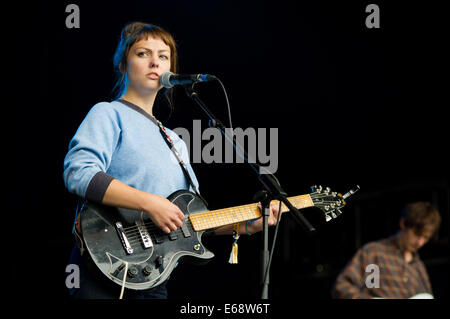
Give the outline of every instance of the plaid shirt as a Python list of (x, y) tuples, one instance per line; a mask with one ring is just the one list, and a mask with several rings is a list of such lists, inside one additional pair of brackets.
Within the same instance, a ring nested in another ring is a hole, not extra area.
[(362, 298), (366, 299), (375, 297), (400, 299), (409, 298), (420, 293), (427, 293), (432, 294), (431, 286), (426, 269), (418, 254), (414, 252), (412, 262), (406, 262), (398, 240), (398, 234), (389, 238), (369, 243), (360, 248), (352, 259), (338, 276), (332, 291), (332, 298)]

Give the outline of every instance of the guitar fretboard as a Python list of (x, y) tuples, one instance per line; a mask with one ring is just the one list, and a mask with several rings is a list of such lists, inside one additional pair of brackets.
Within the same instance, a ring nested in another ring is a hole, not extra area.
[[(261, 213), (256, 203), (249, 204), (210, 211), (207, 211), (188, 215), (195, 231), (200, 231), (245, 221), (261, 217)], [(307, 193), (306, 195), (302, 195), (290, 197), (288, 199), (291, 204), (298, 209), (314, 206), (310, 196)], [(282, 212), (285, 212), (289, 210), (282, 202)], [(270, 203), (279, 205), (279, 201), (273, 201)]]

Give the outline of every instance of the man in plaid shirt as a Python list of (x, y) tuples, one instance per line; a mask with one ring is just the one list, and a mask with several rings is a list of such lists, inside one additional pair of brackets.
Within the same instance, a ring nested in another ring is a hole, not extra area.
[(358, 250), (352, 259), (338, 276), (332, 291), (332, 298), (392, 298), (401, 299), (421, 296), (425, 298), (432, 298), (432, 289), (426, 269), (417, 252), (439, 229), (441, 219), (437, 209), (427, 202), (416, 202), (406, 206), (402, 213), (399, 232), (392, 237), (368, 243)]

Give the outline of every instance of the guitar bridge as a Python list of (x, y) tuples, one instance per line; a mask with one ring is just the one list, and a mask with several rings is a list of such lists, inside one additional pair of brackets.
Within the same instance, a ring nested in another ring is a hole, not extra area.
[(137, 220), (135, 223), (138, 229), (144, 248), (148, 248), (153, 247), (153, 242), (152, 244), (151, 238), (148, 232), (145, 227), (145, 226), (141, 220)]
[(117, 221), (116, 225), (116, 229), (118, 233), (124, 248), (127, 254), (131, 254), (133, 253), (133, 249), (130, 244), (126, 236), (121, 223)]

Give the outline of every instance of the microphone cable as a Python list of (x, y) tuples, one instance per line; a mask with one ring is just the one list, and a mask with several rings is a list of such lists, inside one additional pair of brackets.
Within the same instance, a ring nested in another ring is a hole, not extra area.
[[(213, 76), (216, 81), (218, 81), (224, 93), (226, 101), (227, 107), (228, 116), (229, 126), (231, 130), (233, 130), (232, 123), (231, 109), (230, 106), (228, 95), (226, 89), (221, 80), (217, 77)], [(194, 86), (200, 82), (196, 82), (192, 85)]]

